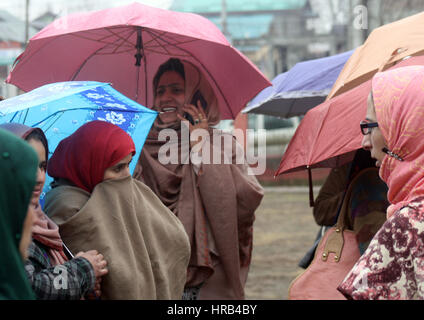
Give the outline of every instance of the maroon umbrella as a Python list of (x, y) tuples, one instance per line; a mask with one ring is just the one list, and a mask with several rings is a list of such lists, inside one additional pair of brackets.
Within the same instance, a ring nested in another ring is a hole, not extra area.
[[(306, 113), (289, 144), (282, 158), (279, 168), (275, 174), (278, 175), (299, 170), (309, 169), (309, 176), (312, 168), (323, 167), (337, 167), (349, 161), (353, 160), (354, 152), (361, 147), (362, 136), (359, 124), (364, 118), (366, 114), (366, 103), (367, 97), (371, 89), (371, 79), (352, 89), (326, 101)], [(424, 56), (416, 56), (400, 62), (391, 68), (397, 68), (410, 65), (424, 65)], [(311, 205), (313, 202), (313, 196), (311, 196)]]

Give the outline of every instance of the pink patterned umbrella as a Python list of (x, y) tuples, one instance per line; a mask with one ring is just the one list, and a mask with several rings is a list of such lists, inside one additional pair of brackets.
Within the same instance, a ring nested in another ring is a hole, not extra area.
[(148, 107), (152, 105), (152, 79), (159, 65), (171, 57), (179, 58), (190, 62), (199, 68), (209, 81), (217, 96), (222, 119), (234, 119), (240, 110), (260, 91), (272, 83), (240, 52), (229, 44), (225, 37), (217, 27), (207, 19), (195, 14), (169, 11), (134, 3), (130, 5), (93, 12), (72, 14), (51, 23), (32, 38), (24, 52), (18, 58), (15, 67), (8, 77), (7, 82), (15, 85), (23, 90), (28, 91), (48, 83), (75, 80), (88, 80), (112, 83), (115, 89), (143, 105)]

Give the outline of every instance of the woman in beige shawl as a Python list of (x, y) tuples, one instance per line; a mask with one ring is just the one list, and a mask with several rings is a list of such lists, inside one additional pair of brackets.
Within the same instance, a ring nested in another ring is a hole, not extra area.
[[(244, 289), (251, 259), (254, 212), (259, 205), (263, 196), (263, 190), (253, 175), (249, 175), (242, 148), (232, 135), (211, 128), (220, 121), (216, 97), (208, 83), (196, 67), (185, 61), (171, 59), (160, 66), (154, 80), (154, 109), (160, 112), (147, 139), (135, 170), (134, 177), (143, 181), (155, 192), (162, 201), (182, 222), (189, 237), (192, 250), (187, 276), (185, 299), (244, 299)], [(204, 129), (199, 132), (204, 134), (201, 142), (193, 141), (188, 142), (184, 137), (184, 132), (189, 132), (191, 140), (195, 140), (194, 133), (196, 129)], [(162, 135), (172, 131), (162, 129), (173, 129), (178, 139), (165, 140)], [(213, 165), (205, 161), (207, 155), (218, 155), (218, 162), (215, 156)], [(230, 150), (225, 150), (221, 139), (230, 141)], [(167, 149), (175, 157), (167, 161)], [(182, 121), (191, 118), (192, 123)], [(241, 159), (236, 165), (236, 158)], [(191, 161), (195, 158), (200, 161)]]
[(160, 201), (149, 188), (139, 181), (132, 179), (129, 170), (129, 164), (135, 152), (135, 146), (130, 136), (118, 126), (102, 121), (93, 121), (82, 126), (73, 134), (60, 142), (48, 164), (48, 174), (56, 179), (52, 190), (47, 193), (45, 201), (45, 211), (59, 226), (61, 236), (73, 252), (83, 251), (93, 247), (101, 251), (108, 263), (109, 273), (102, 279), (102, 299), (181, 299), (186, 278), (186, 270), (190, 254), (189, 242), (181, 223)]

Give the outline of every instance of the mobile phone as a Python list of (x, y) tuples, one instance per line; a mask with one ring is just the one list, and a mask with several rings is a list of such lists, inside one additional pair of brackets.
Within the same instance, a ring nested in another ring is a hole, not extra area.
[(64, 252), (68, 259), (70, 260), (74, 258), (74, 255), (72, 253), (64, 243), (63, 242), (63, 246)]
[[(200, 100), (203, 110), (205, 110), (207, 106), (207, 103), (205, 99), (199, 90), (197, 90), (193, 96), (193, 97), (190, 103), (196, 107), (197, 107), (197, 102)], [(184, 117), (193, 125), (194, 125), (194, 121), (192, 117), (188, 112), (184, 113)]]

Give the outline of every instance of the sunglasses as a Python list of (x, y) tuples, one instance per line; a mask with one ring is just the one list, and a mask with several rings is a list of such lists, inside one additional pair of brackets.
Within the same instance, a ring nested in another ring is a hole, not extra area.
[(361, 131), (363, 135), (367, 135), (371, 133), (372, 128), (377, 127), (378, 127), (378, 123), (377, 122), (373, 122), (361, 121), (360, 124)]

